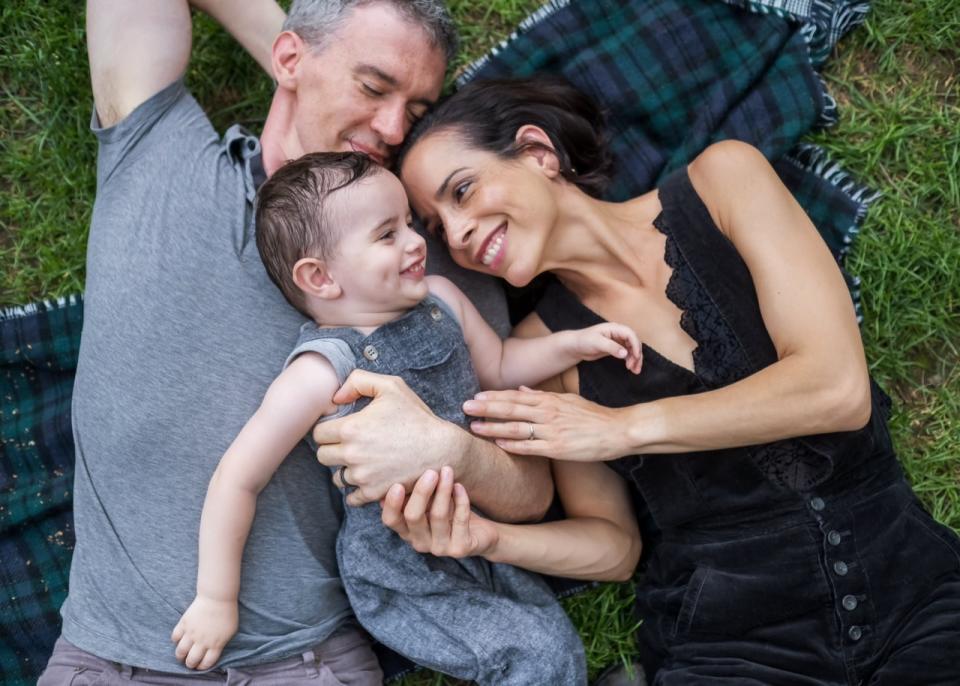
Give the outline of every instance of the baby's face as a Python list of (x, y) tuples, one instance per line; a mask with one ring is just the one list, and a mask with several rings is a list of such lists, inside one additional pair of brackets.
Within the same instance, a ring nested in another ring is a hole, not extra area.
[(411, 308), (428, 295), (425, 277), (426, 248), (424, 239), (412, 227), (412, 216), (404, 189), (396, 176), (384, 169), (332, 195), (327, 202), (330, 221), (344, 228), (334, 258), (328, 261), (328, 271), (341, 287), (343, 295), (358, 312), (392, 312)]

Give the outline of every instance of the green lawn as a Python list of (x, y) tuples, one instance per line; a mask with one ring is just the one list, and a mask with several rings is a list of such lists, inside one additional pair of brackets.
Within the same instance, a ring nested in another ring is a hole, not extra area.
[[(938, 519), (960, 530), (960, 289), (960, 6), (956, 0), (877, 0), (867, 23), (845, 39), (827, 67), (826, 80), (840, 104), (840, 125), (812, 137), (859, 179), (884, 193), (871, 209), (847, 267), (862, 278), (865, 346), (873, 375), (895, 400), (892, 428), (895, 444), (919, 494)], [(88, 130), (90, 106), (82, 10), (76, 0), (9, 0), (0, 9), (0, 299), (0, 307), (79, 291), (83, 288), (86, 233), (94, 194), (95, 144)], [(220, 130), (237, 120), (258, 131), (269, 102), (270, 83), (254, 64), (208, 19), (197, 20), (188, 84)], [(630, 652), (629, 589), (608, 585), (565, 602), (583, 634), (593, 670)], [(467, 59), (481, 54), (538, 4), (535, 0), (493, 0), (484, 4), (459, 0), (449, 3), (462, 28)], [(421, 674), (407, 683), (443, 683), (441, 678)]]

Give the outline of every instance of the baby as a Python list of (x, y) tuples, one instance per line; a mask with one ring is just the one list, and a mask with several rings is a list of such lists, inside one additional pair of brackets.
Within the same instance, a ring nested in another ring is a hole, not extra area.
[[(640, 372), (640, 345), (632, 329), (613, 323), (531, 339), (500, 339), (461, 291), (443, 277), (425, 275), (426, 242), (412, 227), (408, 200), (398, 178), (358, 153), (313, 153), (281, 167), (260, 190), (256, 216), (257, 244), (269, 275), (292, 305), (312, 320), (302, 327), (299, 341), (259, 407), (222, 458), (210, 482), (201, 518), (197, 595), (171, 634), (179, 657), (192, 668), (211, 669), (237, 628), (241, 557), (253, 520), (257, 497), (285, 457), (319, 419), (340, 416), (355, 408), (333, 404), (332, 397), (354, 368), (401, 376), (437, 416), (466, 426), (460, 404), (480, 390), (535, 385), (582, 361), (612, 355), (623, 359), (630, 370)], [(382, 524), (377, 502), (358, 508), (347, 507), (337, 542), (337, 557), (343, 584), (360, 624), (380, 642), (417, 663), (452, 676), (488, 684), (583, 684), (586, 679), (583, 649), (576, 632), (545, 583), (535, 574), (475, 557), (459, 560), (419, 554)]]

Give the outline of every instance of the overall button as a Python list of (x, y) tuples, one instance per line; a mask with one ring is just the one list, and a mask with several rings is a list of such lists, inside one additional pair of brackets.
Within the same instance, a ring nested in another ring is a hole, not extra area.
[(832, 530), (828, 533), (827, 538), (828, 542), (832, 545), (835, 546), (839, 545), (841, 541), (841, 536), (839, 532), (835, 530)]
[(849, 611), (852, 611), (858, 607), (858, 601), (856, 597), (852, 595), (847, 595), (842, 598), (842, 604), (845, 609)]
[(434, 321), (439, 321), (443, 317), (442, 312), (439, 307), (433, 306), (430, 311), (430, 315)]
[(376, 361), (379, 356), (377, 349), (372, 345), (368, 345), (363, 349), (363, 354), (366, 359), (370, 361)]
[(823, 499), (819, 497), (813, 497), (809, 502), (810, 507), (815, 511), (821, 511), (825, 508), (825, 503)]
[(862, 629), (858, 626), (854, 625), (848, 630), (848, 634), (851, 640), (855, 642), (860, 640), (862, 636)]
[(833, 568), (836, 574), (843, 576), (847, 574), (848, 568), (847, 564), (842, 561), (834, 562)]

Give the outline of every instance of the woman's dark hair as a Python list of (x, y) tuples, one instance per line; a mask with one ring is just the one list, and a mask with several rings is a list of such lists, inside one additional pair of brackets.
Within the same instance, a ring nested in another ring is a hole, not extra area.
[(427, 114), (409, 133), (397, 158), (397, 169), (401, 168), (406, 154), (426, 134), (444, 130), (455, 131), (470, 146), (496, 154), (505, 159), (513, 159), (532, 147), (546, 147), (538, 144), (518, 144), (514, 138), (518, 129), (527, 124), (536, 125), (548, 135), (559, 161), (561, 176), (590, 195), (600, 198), (610, 180), (613, 168), (613, 158), (607, 147), (604, 133), (605, 116), (596, 103), (560, 76), (540, 74), (524, 78), (483, 80), (471, 82)]

